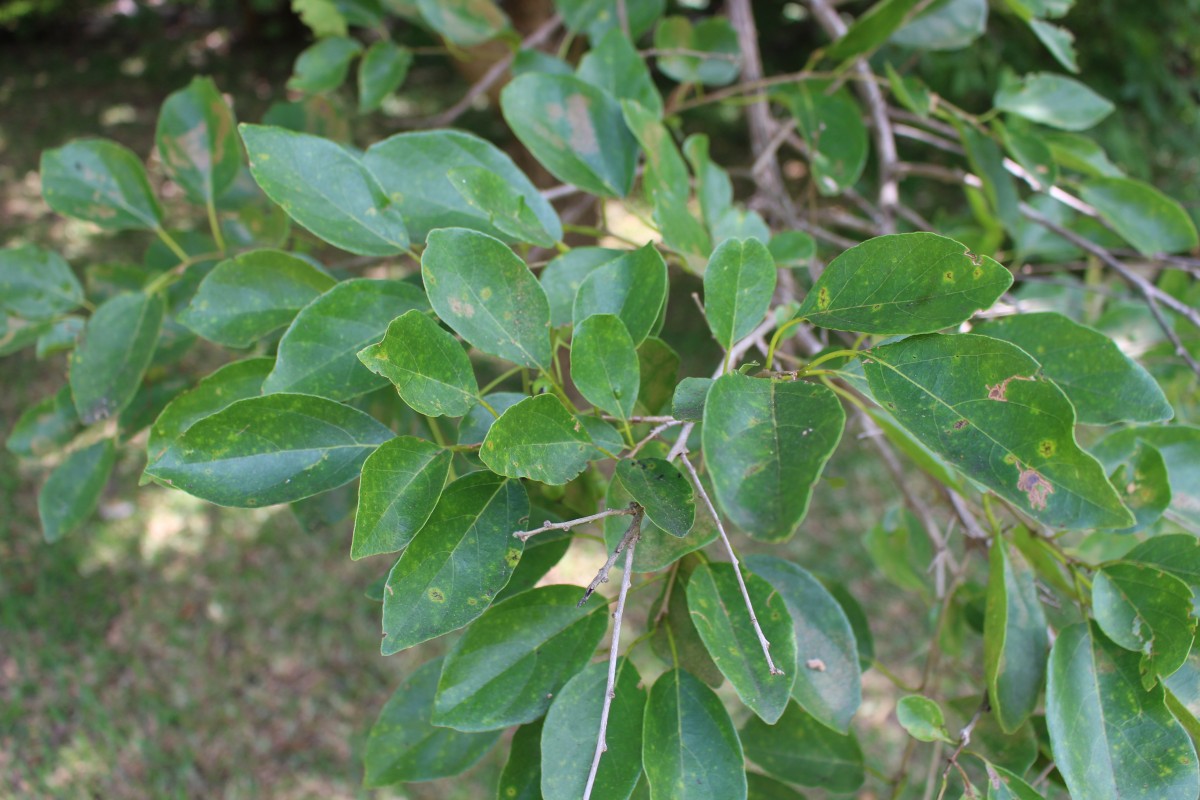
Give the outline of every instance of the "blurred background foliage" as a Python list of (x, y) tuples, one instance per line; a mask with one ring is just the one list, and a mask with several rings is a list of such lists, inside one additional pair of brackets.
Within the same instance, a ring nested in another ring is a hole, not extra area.
[[(360, 745), (376, 711), (405, 673), (439, 646), (386, 659), (378, 657), (378, 607), (361, 593), (382, 566), (348, 560), (349, 521), (334, 522), (314, 503), (299, 517), (290, 509), (226, 511), (156, 487), (134, 490), (141, 463), (122, 463), (101, 505), (101, 520), (51, 548), (42, 542), (34, 500), (39, 474), (4, 452), (0, 461), (0, 796), (24, 798), (361, 797)], [(105, 235), (50, 213), (41, 200), (36, 171), (39, 152), (78, 136), (103, 135), (149, 154), (159, 103), (196, 74), (209, 74), (232, 97), (239, 119), (253, 121), (288, 99), (285, 86), (297, 54), (312, 42), (308, 31), (282, 0), (209, 0), (192, 3), (77, 0), (0, 0), (0, 242), (36, 242), (88, 263), (140, 261), (145, 242), (138, 234)], [(1200, 215), (1200, 0), (1082, 1), (1060, 22), (1073, 30), (1083, 79), (1119, 107), (1093, 134), (1131, 175), (1150, 181)], [(841, 448), (804, 529), (785, 553), (826, 577), (844, 582), (871, 614), (877, 655), (911, 682), (923, 656), (910, 647), (930, 629), (928, 554), (878, 464), (855, 448)], [(934, 90), (970, 111), (986, 111), (1004, 70), (1059, 70), (1026, 27), (994, 3), (986, 37), (959, 51), (916, 55), (891, 45), (880, 56), (921, 76)], [(299, 114), (324, 133), (366, 144), (401, 129), (399, 120), (436, 112), (460, 97), (476, 73), (470, 64), (437, 56), (417, 58), (402, 94), (376, 115), (354, 117), (352, 91), (273, 112)], [(824, 38), (801, 2), (755, 2), (766, 74), (799, 69)], [(8, 431), (20, 410), (62, 385), (63, 358), (38, 361), (32, 353), (5, 360), (0, 399), (0, 429)], [(711, 135), (715, 159), (743, 176), (750, 160), (744, 118), (733, 108), (714, 106), (689, 123)], [(859, 725), (867, 752), (904, 747), (898, 727), (884, 724), (894, 707), (896, 688), (870, 670)], [(712, 345), (686, 294), (698, 285), (679, 280), (666, 333), (696, 371), (712, 360)], [(506, 752), (499, 746), (463, 780), (382, 792), (380, 796), (451, 799), (490, 796)], [(941, 635), (949, 656), (962, 653), (965, 629), (981, 609), (982, 589)], [(919, 198), (923, 213), (963, 213), (960, 189), (934, 185)], [(455, 123), (505, 144), (506, 130), (493, 109), (480, 106)], [(556, 569), (561, 581), (587, 581), (600, 553), (582, 549)], [(398, 20), (395, 39), (416, 48), (436, 48), (434, 35)], [(712, 14), (705, 0), (669, 4), (671, 13)], [(503, 4), (515, 20), (522, 5), (545, 13), (546, 2)], [(844, 10), (860, 13), (870, 2), (846, 2)], [(1086, 302), (1059, 292), (1050, 303)], [(868, 576), (861, 567), (872, 559), (880, 569)]]

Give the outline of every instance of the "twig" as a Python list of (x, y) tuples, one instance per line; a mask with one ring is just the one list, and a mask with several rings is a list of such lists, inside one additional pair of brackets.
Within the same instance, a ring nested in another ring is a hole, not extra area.
[[(640, 534), (640, 516), (636, 516), (629, 528), (633, 535), (628, 544), (616, 609), (613, 614), (614, 625), (610, 650), (607, 682), (595, 752), (583, 795), (583, 800), (589, 800), (597, 774), (602, 754), (607, 751), (606, 733), (611, 704), (614, 697), (621, 627), (625, 603), (631, 581), (635, 548)], [(626, 538), (631, 534), (627, 531)]]
[(752, 625), (757, 636), (771, 675), (784, 675), (783, 671), (776, 666), (770, 654), (770, 644), (759, 624), (741, 570), (741, 566), (719, 516), (693, 465), (688, 457), (685, 443), (682, 461), (690, 475), (698, 493), (704, 502), (716, 525), (723, 544), (734, 568), (741, 593), (748, 611)]
[(984, 712), (990, 711), (990, 702), (985, 691), (981, 704), (967, 723), (960, 731), (958, 744), (956, 748), (951, 754), (942, 775), (944, 781), (952, 768), (958, 766), (957, 759), (970, 742), (972, 733)]
[(515, 531), (512, 535), (524, 542), (536, 534), (552, 530), (565, 530), (612, 516), (623, 515), (632, 515), (636, 513), (632, 506), (628, 508), (616, 509), (610, 509), (588, 516), (561, 522), (550, 522), (539, 528), (527, 531)]
[(644, 509), (636, 503), (631, 503), (629, 512), (633, 517), (625, 534), (612, 553), (585, 591), (583, 598), (579, 601), (578, 606), (582, 607), (590, 597), (602, 583), (608, 582), (610, 572), (622, 552), (640, 537)]
[(488, 91), (502, 79), (511, 66), (519, 50), (535, 48), (545, 42), (561, 26), (561, 17), (554, 15), (528, 35), (521, 43), (520, 47), (495, 63), (470, 87), (460, 100), (443, 112), (427, 117), (405, 120), (404, 125), (411, 128), (434, 128), (447, 126), (468, 110), (477, 98)]
[(656, 438), (662, 433), (672, 427), (684, 424), (682, 420), (670, 420), (659, 425), (650, 431), (650, 433), (631, 448), (625, 456), (627, 458), (632, 458), (647, 444)]

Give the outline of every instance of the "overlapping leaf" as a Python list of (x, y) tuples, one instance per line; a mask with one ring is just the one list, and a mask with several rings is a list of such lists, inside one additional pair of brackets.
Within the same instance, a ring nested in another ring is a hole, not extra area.
[(359, 351), (358, 358), (367, 368), (391, 381), (396, 387), (402, 399), (417, 412), (429, 416), (464, 416), (478, 400), (478, 388), (468, 355), (458, 341), (435, 321), (421, 311), (410, 310), (391, 322), (382, 341)]
[(350, 557), (356, 559), (403, 549), (422, 528), (441, 496), (451, 462), (451, 453), (429, 442), (410, 436), (402, 436), (384, 442), (363, 463)]
[(1004, 540), (998, 539), (992, 544), (984, 626), (984, 651), (989, 702), (997, 720), (1004, 731), (1011, 733), (1017, 730), (1036, 708), (1045, 674), (1046, 655), (1049, 646), (1045, 616), (1038, 597), (1033, 575), (1017, 552), (1010, 554)]
[(550, 484), (565, 484), (582, 472), (594, 451), (591, 438), (578, 419), (565, 408), (557, 397), (551, 394), (542, 394), (522, 400), (503, 413), (490, 428), (480, 451), (480, 458), (492, 471), (515, 478), (527, 478)]

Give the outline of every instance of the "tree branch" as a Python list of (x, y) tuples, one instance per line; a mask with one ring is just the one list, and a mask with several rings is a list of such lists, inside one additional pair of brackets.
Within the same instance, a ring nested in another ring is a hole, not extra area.
[(610, 509), (588, 516), (560, 522), (553, 522), (547, 523), (541, 527), (527, 531), (515, 531), (512, 535), (523, 542), (537, 534), (552, 530), (567, 530), (585, 524), (609, 517), (620, 515), (632, 515), (636, 513), (632, 505), (628, 508), (618, 509)]
[(636, 503), (631, 503), (630, 509), (624, 513), (632, 514), (633, 518), (625, 534), (608, 559), (588, 586), (583, 597), (577, 604), (581, 607), (602, 583), (608, 582), (610, 572), (622, 552), (640, 537), (642, 520), (644, 513), (644, 509)]

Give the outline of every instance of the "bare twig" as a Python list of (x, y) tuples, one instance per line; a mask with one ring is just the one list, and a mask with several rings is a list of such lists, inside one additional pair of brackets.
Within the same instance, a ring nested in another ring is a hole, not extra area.
[(675, 426), (685, 424), (680, 420), (670, 420), (659, 425), (653, 429), (641, 440), (633, 446), (625, 456), (627, 458), (631, 458), (637, 455), (643, 447), (667, 430)]
[(562, 522), (550, 522), (539, 528), (527, 531), (515, 531), (512, 535), (524, 542), (536, 534), (552, 530), (567, 530), (585, 524), (609, 517), (620, 515), (632, 515), (636, 513), (632, 506), (627, 508), (617, 509), (610, 509), (591, 515)]
[(404, 125), (411, 128), (434, 128), (448, 126), (471, 107), (475, 100), (500, 82), (511, 66), (518, 51), (522, 49), (532, 49), (544, 43), (561, 26), (561, 17), (554, 15), (533, 31), (522, 41), (520, 47), (495, 63), (471, 86), (460, 100), (443, 112), (427, 117), (405, 120)]
[(770, 644), (760, 626), (741, 571), (740, 562), (733, 548), (720, 517), (716, 510), (695, 469), (687, 455), (686, 443), (681, 461), (689, 473), (696, 489), (717, 526), (720, 537), (733, 566), (740, 590), (747, 608), (753, 628), (757, 636), (771, 675), (784, 675), (783, 671), (776, 666), (770, 654)]
[(639, 504), (632, 503), (629, 512), (633, 517), (625, 534), (603, 566), (598, 571), (596, 576), (588, 586), (583, 597), (578, 604), (581, 608), (602, 583), (608, 582), (610, 572), (622, 552), (640, 537), (642, 521), (644, 510)]
[(957, 760), (961, 753), (970, 743), (973, 730), (981, 718), (982, 714), (990, 710), (989, 698), (985, 692), (982, 702), (965, 726), (959, 732), (959, 743), (948, 759), (947, 763), (942, 775), (944, 781), (951, 769), (958, 766)]
[[(607, 682), (595, 752), (583, 795), (583, 800), (589, 800), (591, 795), (602, 755), (607, 749), (606, 737), (607, 725), (612, 701), (615, 696), (616, 671), (618, 659), (620, 635), (625, 603), (631, 581), (635, 548), (640, 534), (640, 516), (636, 516), (629, 529), (633, 534), (628, 543), (617, 605), (613, 615), (614, 623), (609, 659)], [(631, 535), (627, 531), (626, 538)]]

